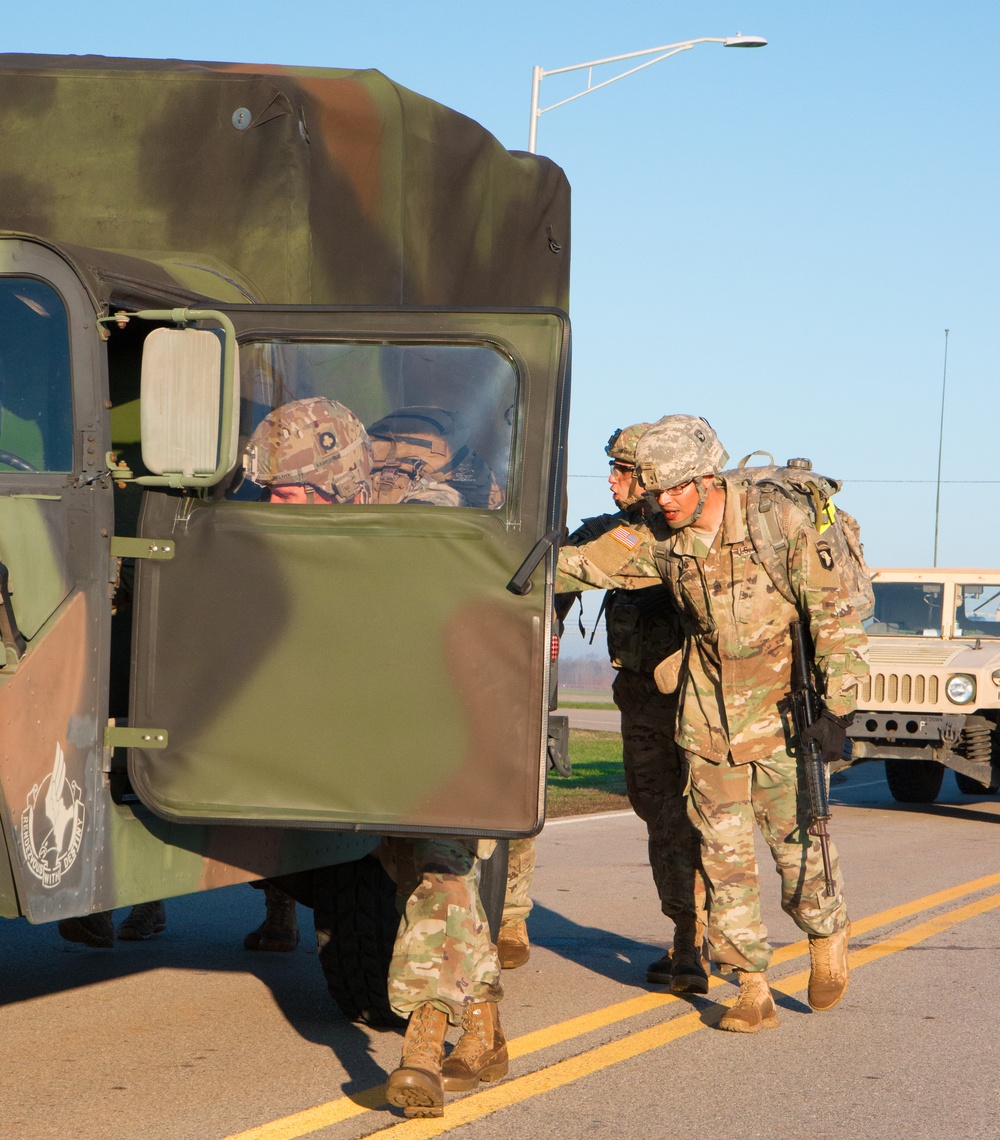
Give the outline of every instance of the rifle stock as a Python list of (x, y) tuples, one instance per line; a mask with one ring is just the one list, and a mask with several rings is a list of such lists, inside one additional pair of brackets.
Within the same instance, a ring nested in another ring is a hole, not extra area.
[(795, 731), (803, 761), (804, 776), (810, 806), (811, 824), (807, 832), (818, 840), (822, 857), (825, 883), (824, 892), (827, 897), (835, 896), (836, 890), (833, 878), (828, 825), (831, 815), (825, 766), (819, 746), (815, 743), (804, 742), (802, 738), (804, 730), (815, 722), (819, 714), (819, 703), (812, 681), (810, 665), (811, 660), (804, 623), (796, 621), (791, 623), (792, 649), (792, 673), (791, 706)]

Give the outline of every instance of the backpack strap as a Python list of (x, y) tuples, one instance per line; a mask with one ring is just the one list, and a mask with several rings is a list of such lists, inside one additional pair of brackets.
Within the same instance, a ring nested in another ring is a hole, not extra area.
[(748, 486), (746, 490), (746, 516), (749, 534), (754, 550), (754, 560), (763, 566), (775, 588), (789, 604), (797, 605), (797, 600), (791, 586), (788, 573), (788, 559), (789, 545), (784, 526), (783, 511), (778, 502), (779, 491), (777, 487), (762, 484)]

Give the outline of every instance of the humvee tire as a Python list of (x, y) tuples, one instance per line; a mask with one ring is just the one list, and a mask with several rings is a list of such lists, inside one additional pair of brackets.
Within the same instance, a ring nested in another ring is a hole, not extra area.
[(941, 788), (944, 775), (944, 767), (936, 761), (928, 760), (910, 760), (886, 759), (884, 763), (887, 782), (893, 799), (901, 803), (933, 803)]
[(387, 976), (399, 920), (395, 904), (395, 886), (376, 857), (368, 855), (359, 860), (322, 868), (313, 873), (313, 904), (318, 956), (330, 993), (346, 1018), (377, 1027), (400, 1028), (406, 1022), (393, 1012), (388, 1000)]
[(988, 795), (996, 793), (997, 789), (983, 784), (975, 779), (964, 774), (956, 772), (955, 774), (956, 782), (961, 793), (967, 795)]

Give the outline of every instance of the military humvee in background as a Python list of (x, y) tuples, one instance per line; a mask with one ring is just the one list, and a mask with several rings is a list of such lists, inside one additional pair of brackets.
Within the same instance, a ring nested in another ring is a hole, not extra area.
[[(350, 1016), (386, 1009), (383, 951), (397, 923), (382, 867), (369, 855), (382, 833), (515, 837), (536, 832), (544, 812), (554, 544), (563, 524), (568, 382), (569, 187), (561, 171), (545, 158), (509, 152), (475, 122), (398, 86), (379, 73), (164, 61), (0, 55), (0, 726), (0, 915), (38, 923), (275, 875), (314, 912), (332, 992)], [(491, 491), (462, 505), (303, 505), (262, 501), (261, 488), (241, 479), (240, 454), (255, 426), (276, 406), (313, 395), (342, 401), (368, 426), (395, 412), (448, 420), (447, 461), (455, 485), (470, 468)]]
[(964, 794), (986, 794), (1000, 787), (1000, 592), (1000, 570), (936, 569), (881, 569), (874, 574), (875, 613), (866, 624), (871, 671), (859, 694), (859, 708), (850, 731), (853, 759), (883, 759), (891, 794), (899, 802), (930, 803), (938, 796), (946, 767), (954, 770), (959, 788)]

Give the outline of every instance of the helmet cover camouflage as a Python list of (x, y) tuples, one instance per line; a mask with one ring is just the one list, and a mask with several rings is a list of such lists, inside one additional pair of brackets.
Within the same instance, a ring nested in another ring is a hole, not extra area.
[(645, 491), (661, 491), (676, 487), (705, 475), (719, 474), (729, 457), (707, 420), (688, 415), (670, 415), (662, 418), (652, 425), (636, 445), (636, 466)]
[(620, 429), (616, 429), (612, 434), (605, 448), (606, 454), (613, 460), (625, 465), (634, 466), (636, 447), (639, 439), (651, 425), (649, 422), (642, 422)]
[(291, 402), (271, 411), (256, 428), (244, 452), (244, 468), (247, 479), (262, 486), (283, 485), (302, 485), (314, 487), (342, 502), (368, 498), (372, 465), (371, 442), (361, 421), (344, 405), (321, 396)]

